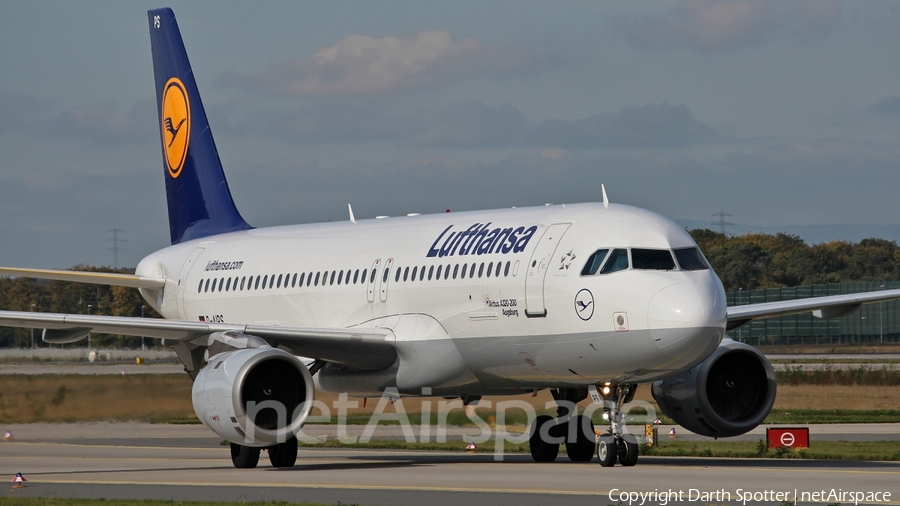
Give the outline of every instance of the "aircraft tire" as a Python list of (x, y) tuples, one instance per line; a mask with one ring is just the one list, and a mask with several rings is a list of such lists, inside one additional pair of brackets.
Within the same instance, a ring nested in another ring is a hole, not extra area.
[(622, 466), (632, 466), (636, 465), (638, 458), (638, 444), (634, 435), (630, 434), (623, 434), (618, 442), (618, 460)]
[(286, 468), (293, 467), (297, 459), (298, 447), (298, 443), (296, 438), (292, 438), (287, 441), (268, 448), (269, 458), (271, 465), (278, 468)]
[(230, 446), (232, 460), (234, 467), (241, 469), (248, 469), (257, 467), (260, 455), (260, 448), (240, 445), (232, 442)]
[(545, 441), (540, 437), (540, 428), (546, 424), (554, 424), (555, 420), (551, 417), (547, 415), (541, 415), (536, 417), (532, 425), (529, 441), (530, 451), (534, 461), (539, 462), (552, 462), (557, 458), (559, 451), (559, 444)]
[[(569, 424), (577, 424), (576, 435), (576, 440), (573, 442), (567, 441), (565, 445), (566, 449), (566, 453), (570, 461), (575, 462), (590, 462), (594, 456), (595, 450), (595, 437), (593, 424), (589, 417), (582, 415), (571, 417)], [(571, 427), (569, 432), (571, 434)]]
[(599, 437), (597, 445), (597, 453), (600, 465), (604, 467), (612, 467), (615, 465), (618, 454), (618, 445), (615, 436), (609, 434), (605, 434)]

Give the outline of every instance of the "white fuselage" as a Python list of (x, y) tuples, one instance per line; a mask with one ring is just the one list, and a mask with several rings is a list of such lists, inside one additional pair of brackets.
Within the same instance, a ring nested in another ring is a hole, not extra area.
[(138, 275), (166, 277), (166, 290), (142, 293), (165, 318), (300, 327), (381, 327), (391, 329), (399, 361), (380, 374), (333, 367), (316, 377), (319, 389), (373, 394), (391, 385), (408, 394), (427, 386), (435, 394), (506, 392), (553, 386), (589, 385), (605, 381), (642, 382), (660, 379), (699, 363), (716, 348), (724, 335), (726, 308), (723, 286), (712, 270), (639, 270), (632, 267), (607, 274), (581, 275), (586, 261), (599, 248), (645, 248), (669, 250), (696, 246), (690, 236), (674, 222), (648, 211), (623, 205), (581, 204), (574, 205), (443, 214), (266, 228), (219, 235), (171, 246), (146, 257), (137, 268)]

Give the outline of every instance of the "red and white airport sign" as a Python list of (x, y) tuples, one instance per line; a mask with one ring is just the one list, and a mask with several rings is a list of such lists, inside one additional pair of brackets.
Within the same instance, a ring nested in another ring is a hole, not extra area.
[(777, 448), (781, 447), (796, 448), (809, 448), (809, 430), (806, 426), (802, 428), (766, 428), (768, 448)]

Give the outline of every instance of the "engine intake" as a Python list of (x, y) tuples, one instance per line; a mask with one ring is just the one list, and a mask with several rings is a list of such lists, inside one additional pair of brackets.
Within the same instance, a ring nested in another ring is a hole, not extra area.
[(662, 412), (692, 432), (711, 437), (729, 437), (744, 434), (759, 425), (769, 413), (774, 403), (777, 388), (774, 369), (763, 354), (751, 346), (726, 338), (706, 360), (693, 368), (661, 381), (652, 384), (652, 394)]
[(194, 382), (192, 392), (193, 406), (198, 417), (209, 428), (227, 440), (247, 446), (267, 446), (286, 441), (297, 433), (308, 418), (313, 405), (315, 391), (309, 370), (299, 358), (287, 352), (266, 346), (221, 353), (212, 357), (207, 365), (201, 369)]

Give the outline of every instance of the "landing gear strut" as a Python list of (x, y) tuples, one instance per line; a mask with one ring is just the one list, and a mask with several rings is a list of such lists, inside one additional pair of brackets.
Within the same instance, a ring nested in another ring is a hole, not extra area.
[(609, 431), (598, 438), (597, 453), (600, 464), (604, 467), (613, 467), (617, 459), (622, 466), (634, 466), (638, 459), (638, 444), (636, 438), (631, 434), (625, 433), (621, 430), (624, 424), (624, 413), (622, 413), (622, 406), (633, 399), (637, 386), (628, 384), (605, 386), (602, 389), (603, 398), (608, 407), (604, 409), (604, 418), (608, 418), (610, 425)]

